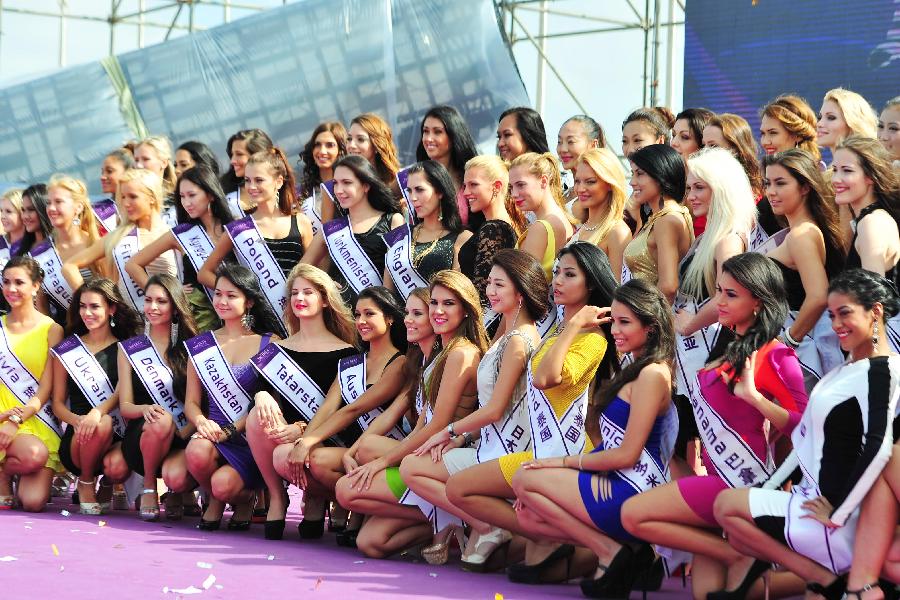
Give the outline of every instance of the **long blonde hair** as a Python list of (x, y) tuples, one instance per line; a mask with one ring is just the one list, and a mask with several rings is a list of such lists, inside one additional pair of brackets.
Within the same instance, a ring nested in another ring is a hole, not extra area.
[(877, 138), (877, 117), (873, 109), (863, 96), (853, 91), (841, 88), (834, 88), (825, 94), (823, 101), (832, 101), (836, 103), (842, 112), (844, 120), (851, 132), (869, 138)]
[(146, 145), (154, 149), (159, 159), (167, 163), (163, 173), (162, 178), (165, 195), (171, 195), (175, 193), (175, 188), (177, 180), (177, 176), (174, 170), (172, 145), (170, 141), (167, 137), (159, 135), (153, 135), (140, 140), (135, 147), (135, 151), (139, 146)]
[(292, 335), (300, 330), (300, 320), (293, 312), (290, 301), (292, 286), (296, 279), (302, 278), (310, 282), (316, 289), (322, 298), (323, 302), (323, 320), (327, 330), (343, 341), (355, 346), (357, 334), (353, 317), (349, 309), (344, 302), (335, 283), (328, 274), (316, 267), (308, 264), (300, 263), (293, 268), (287, 277), (286, 286), (287, 301), (284, 311), (284, 320), (287, 325), (288, 331)]
[[(127, 169), (119, 179), (116, 194), (116, 205), (121, 208), (121, 196), (123, 184), (133, 182), (138, 182), (151, 199), (151, 208), (157, 215), (161, 212), (164, 200), (163, 183), (161, 178), (155, 172), (145, 169)], [(107, 259), (105, 267), (110, 276), (114, 281), (118, 281), (118, 270), (115, 265), (113, 257), (113, 251), (125, 235), (138, 225), (130, 220), (122, 210), (119, 226), (102, 238)]]
[(591, 148), (584, 152), (576, 159), (573, 173), (582, 163), (587, 166), (602, 180), (609, 186), (610, 190), (608, 197), (608, 208), (596, 232), (592, 232), (592, 238), (597, 240), (597, 243), (601, 242), (611, 230), (619, 221), (623, 221), (624, 208), (627, 196), (625, 175), (621, 164), (613, 152), (607, 148)]
[[(88, 240), (88, 246), (100, 238), (96, 217), (90, 203), (87, 186), (83, 181), (64, 174), (54, 174), (47, 184), (48, 192), (55, 188), (66, 190), (70, 195), (74, 203), (81, 208), (81, 214), (75, 214), (80, 222), (79, 228)], [(56, 234), (54, 230), (51, 235), (56, 239)]]
[(715, 257), (716, 247), (721, 240), (736, 233), (746, 242), (757, 217), (754, 193), (742, 164), (725, 148), (704, 148), (688, 158), (688, 169), (691, 174), (705, 182), (710, 188), (712, 193), (705, 230), (697, 243), (693, 257), (680, 284), (680, 291), (696, 300), (702, 298), (704, 284), (709, 295), (715, 287), (716, 272)]
[(465, 165), (465, 171), (472, 169), (481, 169), (491, 182), (499, 181), (501, 183), (500, 194), (515, 231), (518, 236), (528, 228), (524, 216), (516, 207), (509, 192), (509, 165), (497, 155), (478, 155), (468, 160)]
[(517, 167), (526, 167), (529, 173), (536, 177), (547, 177), (549, 189), (554, 200), (573, 225), (571, 214), (566, 210), (560, 168), (557, 157), (549, 152), (541, 154), (530, 152), (518, 156), (510, 162), (509, 169)]

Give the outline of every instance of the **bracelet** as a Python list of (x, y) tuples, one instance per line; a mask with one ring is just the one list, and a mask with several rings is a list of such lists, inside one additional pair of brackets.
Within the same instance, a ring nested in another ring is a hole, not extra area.
[(236, 427), (232, 424), (228, 424), (220, 426), (221, 430), (225, 433), (226, 437), (226, 441), (230, 441), (237, 433)]
[(789, 327), (784, 329), (784, 339), (790, 347), (795, 348), (799, 347), (800, 343), (791, 336)]
[(463, 447), (468, 447), (472, 445), (473, 438), (473, 434), (471, 432), (467, 432), (463, 434)]
[(295, 447), (303, 441), (303, 436), (299, 437), (293, 442), (293, 446)]

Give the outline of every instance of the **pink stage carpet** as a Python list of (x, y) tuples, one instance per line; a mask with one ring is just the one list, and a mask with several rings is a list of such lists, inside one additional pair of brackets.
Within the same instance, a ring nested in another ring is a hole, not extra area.
[[(452, 555), (450, 564), (434, 567), (408, 556), (387, 560), (368, 560), (353, 550), (337, 547), (331, 534), (317, 541), (299, 541), (296, 528), (299, 517), (292, 509), (283, 541), (273, 542), (262, 539), (262, 525), (254, 525), (249, 532), (202, 532), (195, 529), (196, 517), (177, 522), (142, 523), (134, 512), (116, 512), (98, 518), (78, 515), (77, 507), (56, 499), (43, 514), (27, 514), (20, 511), (0, 511), (0, 597), (21, 599), (120, 600), (147, 598), (247, 599), (292, 597), (353, 600), (360, 598), (432, 598), (505, 600), (582, 597), (578, 585), (530, 586), (509, 583), (504, 574), (478, 575), (462, 571)], [(679, 579), (669, 579), (663, 590), (649, 596), (671, 600), (690, 598)], [(66, 517), (61, 514), (62, 509), (72, 512)]]

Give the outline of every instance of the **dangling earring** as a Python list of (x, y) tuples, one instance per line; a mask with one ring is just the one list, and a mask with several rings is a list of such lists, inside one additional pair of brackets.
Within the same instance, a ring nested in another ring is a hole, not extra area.
[(177, 343), (178, 336), (179, 326), (178, 322), (173, 320), (171, 324), (170, 331), (170, 346), (174, 347)]
[(515, 324), (522, 307), (522, 299), (520, 298), (518, 303), (517, 310), (512, 320), (509, 324), (510, 328), (514, 327)]
[(72, 224), (76, 227), (80, 226), (81, 222), (80, 215), (76, 215), (73, 219)]
[(252, 331), (252, 327), (254, 322), (254, 316), (248, 312), (241, 317), (241, 322), (243, 327), (248, 331)]
[(873, 331), (871, 339), (873, 346), (873, 351), (877, 352), (879, 344), (879, 330), (878, 323), (876, 320), (873, 324)]
[(114, 328), (115, 326), (114, 316), (113, 314), (110, 318), (109, 323), (110, 328)]

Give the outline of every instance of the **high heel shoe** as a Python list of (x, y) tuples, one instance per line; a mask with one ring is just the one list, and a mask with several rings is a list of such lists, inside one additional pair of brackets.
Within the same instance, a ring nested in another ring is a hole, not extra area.
[(515, 564), (508, 567), (506, 571), (509, 581), (516, 583), (536, 584), (540, 583), (542, 573), (554, 563), (560, 560), (566, 559), (570, 559), (575, 550), (574, 546), (569, 544), (563, 544), (558, 547), (542, 561), (534, 565), (529, 565), (522, 563)]
[[(79, 511), (81, 515), (98, 516), (102, 514), (101, 505), (99, 502), (83, 502), (79, 497)], [(96, 478), (88, 481), (84, 481), (79, 478), (76, 481), (76, 486), (89, 486), (93, 492), (96, 482)]]
[(264, 520), (264, 538), (267, 540), (282, 540), (286, 523), (286, 519), (281, 519), (277, 520)]
[[(250, 498), (248, 502), (235, 507), (227, 526), (228, 531), (246, 531), (250, 529), (252, 520), (253, 508), (256, 502), (256, 494), (254, 493)], [(235, 517), (239, 509), (246, 507), (250, 514), (246, 519), (239, 519)]]
[(466, 546), (461, 558), (462, 568), (467, 571), (476, 572), (485, 572), (491, 559), (496, 556), (507, 551), (512, 538), (511, 532), (500, 528), (494, 528), (490, 532), (483, 534), (473, 531)]
[[(298, 532), (301, 539), (319, 539), (324, 535), (325, 525), (325, 514), (327, 506), (320, 498), (308, 498), (304, 497), (303, 518), (298, 525)], [(315, 508), (320, 509), (315, 511), (307, 510), (310, 508)], [(320, 513), (316, 515), (310, 514), (313, 512)]]
[(215, 520), (204, 520), (201, 515), (201, 519), (196, 527), (198, 530), (209, 531), (215, 531), (219, 529), (221, 524), (222, 516)]
[[(141, 520), (149, 522), (158, 521), (160, 514), (160, 509), (158, 499), (153, 505), (147, 506), (140, 505), (139, 510), (139, 515)], [(151, 495), (155, 496), (158, 493), (156, 489), (149, 488), (147, 489), (143, 489), (141, 493), (141, 500), (143, 500), (144, 496)]]
[(746, 597), (756, 580), (772, 567), (771, 563), (759, 560), (754, 560), (749, 570), (737, 588), (733, 590), (724, 590), (707, 593), (707, 600), (741, 600)]
[(607, 566), (599, 563), (598, 567), (603, 569), (602, 575), (592, 579), (583, 579), (580, 583), (580, 587), (584, 596), (591, 598), (628, 598), (635, 576), (635, 553), (627, 546), (622, 546)]
[(841, 575), (827, 586), (814, 582), (807, 583), (806, 590), (824, 597), (827, 600), (840, 600), (844, 595), (846, 591), (847, 575)]
[(432, 544), (422, 549), (421, 554), (428, 564), (435, 565), (445, 564), (448, 560), (449, 556), (449, 548), (454, 537), (462, 550), (466, 545), (465, 535), (462, 527), (458, 525), (450, 525), (435, 536), (440, 538), (443, 534), (443, 540)]

